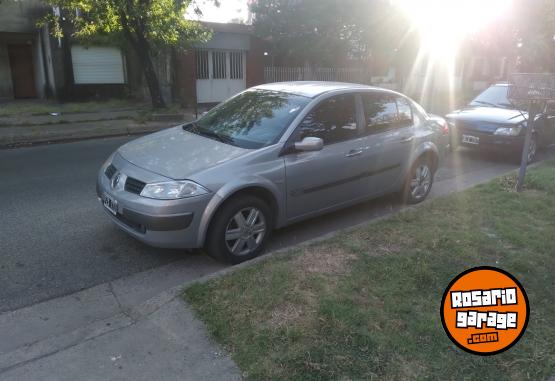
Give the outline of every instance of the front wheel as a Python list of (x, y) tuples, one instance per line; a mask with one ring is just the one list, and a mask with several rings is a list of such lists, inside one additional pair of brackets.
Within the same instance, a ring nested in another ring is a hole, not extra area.
[(422, 157), (415, 162), (411, 168), (404, 186), (403, 193), (403, 201), (409, 204), (416, 204), (425, 200), (431, 190), (434, 176), (432, 162), (428, 157)]
[(215, 215), (208, 231), (205, 248), (209, 254), (217, 259), (236, 264), (254, 258), (261, 253), (271, 233), (273, 222), (271, 210), (263, 200), (253, 196), (240, 196), (227, 201)]

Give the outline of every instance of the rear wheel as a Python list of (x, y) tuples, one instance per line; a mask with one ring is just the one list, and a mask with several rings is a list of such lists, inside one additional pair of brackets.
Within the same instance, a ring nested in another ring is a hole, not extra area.
[(403, 201), (409, 204), (416, 204), (425, 200), (429, 193), (432, 187), (434, 175), (434, 171), (433, 162), (429, 156), (423, 156), (414, 163), (407, 177), (403, 191)]
[(265, 202), (257, 197), (245, 195), (232, 198), (226, 202), (216, 214), (213, 219), (207, 234), (205, 248), (209, 254), (217, 259), (236, 264), (254, 258), (261, 253), (271, 233), (273, 219), (271, 210)]

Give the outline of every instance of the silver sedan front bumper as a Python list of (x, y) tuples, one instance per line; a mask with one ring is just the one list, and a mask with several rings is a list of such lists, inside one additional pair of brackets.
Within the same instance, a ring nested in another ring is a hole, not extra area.
[[(135, 238), (151, 246), (166, 248), (197, 248), (203, 244), (198, 239), (199, 228), (204, 211), (211, 198), (212, 194), (176, 200), (158, 200), (146, 198), (125, 189), (124, 185), (114, 187), (106, 173), (107, 164), (101, 168), (98, 175), (96, 188), (98, 198), (105, 212), (117, 226)], [(130, 178), (139, 180), (146, 183), (150, 182), (167, 181), (165, 177), (147, 171), (132, 164), (116, 154), (111, 163), (126, 180)], [(112, 211), (105, 207), (103, 200), (108, 197), (117, 203)]]

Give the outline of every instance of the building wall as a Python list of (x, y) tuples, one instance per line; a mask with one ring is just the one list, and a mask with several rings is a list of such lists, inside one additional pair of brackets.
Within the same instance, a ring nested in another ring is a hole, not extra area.
[(184, 106), (188, 106), (191, 107), (195, 105), (196, 101), (196, 88), (195, 55), (195, 51), (192, 49), (180, 52), (177, 55), (177, 64), (178, 70), (176, 70), (176, 88), (174, 92), (178, 95), (180, 103)]
[(41, 0), (25, 0), (23, 1), (3, 1), (0, 5), (0, 32), (27, 33), (37, 31), (36, 22), (44, 13), (48, 9)]
[(247, 52), (246, 73), (246, 82), (247, 88), (258, 85), (264, 83), (264, 68), (265, 64), (264, 57), (264, 51), (265, 51), (263, 42), (259, 39), (251, 35), (250, 47), (252, 48)]
[(206, 43), (197, 45), (196, 48), (213, 49), (240, 50), (250, 50), (251, 39), (249, 34), (236, 33), (228, 32), (221, 32), (215, 31), (213, 34), (211, 39)]

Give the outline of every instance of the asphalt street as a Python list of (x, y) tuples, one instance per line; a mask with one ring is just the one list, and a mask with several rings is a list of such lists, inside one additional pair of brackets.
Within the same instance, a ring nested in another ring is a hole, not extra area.
[[(131, 137), (90, 140), (64, 144), (48, 145), (0, 151), (0, 312), (8, 311), (67, 294), (177, 261), (182, 266), (214, 268), (213, 261), (199, 251), (171, 250), (151, 248), (129, 237), (109, 221), (97, 200), (95, 190), (95, 180), (98, 169), (111, 152)], [(399, 206), (394, 197), (384, 197), (367, 203), (285, 228), (275, 233), (268, 250), (286, 247), (387, 213)], [(465, 149), (447, 156), (436, 178), (438, 184), (487, 172), (487, 176), (494, 176), (508, 171), (517, 166), (490, 155), (478, 155)]]

